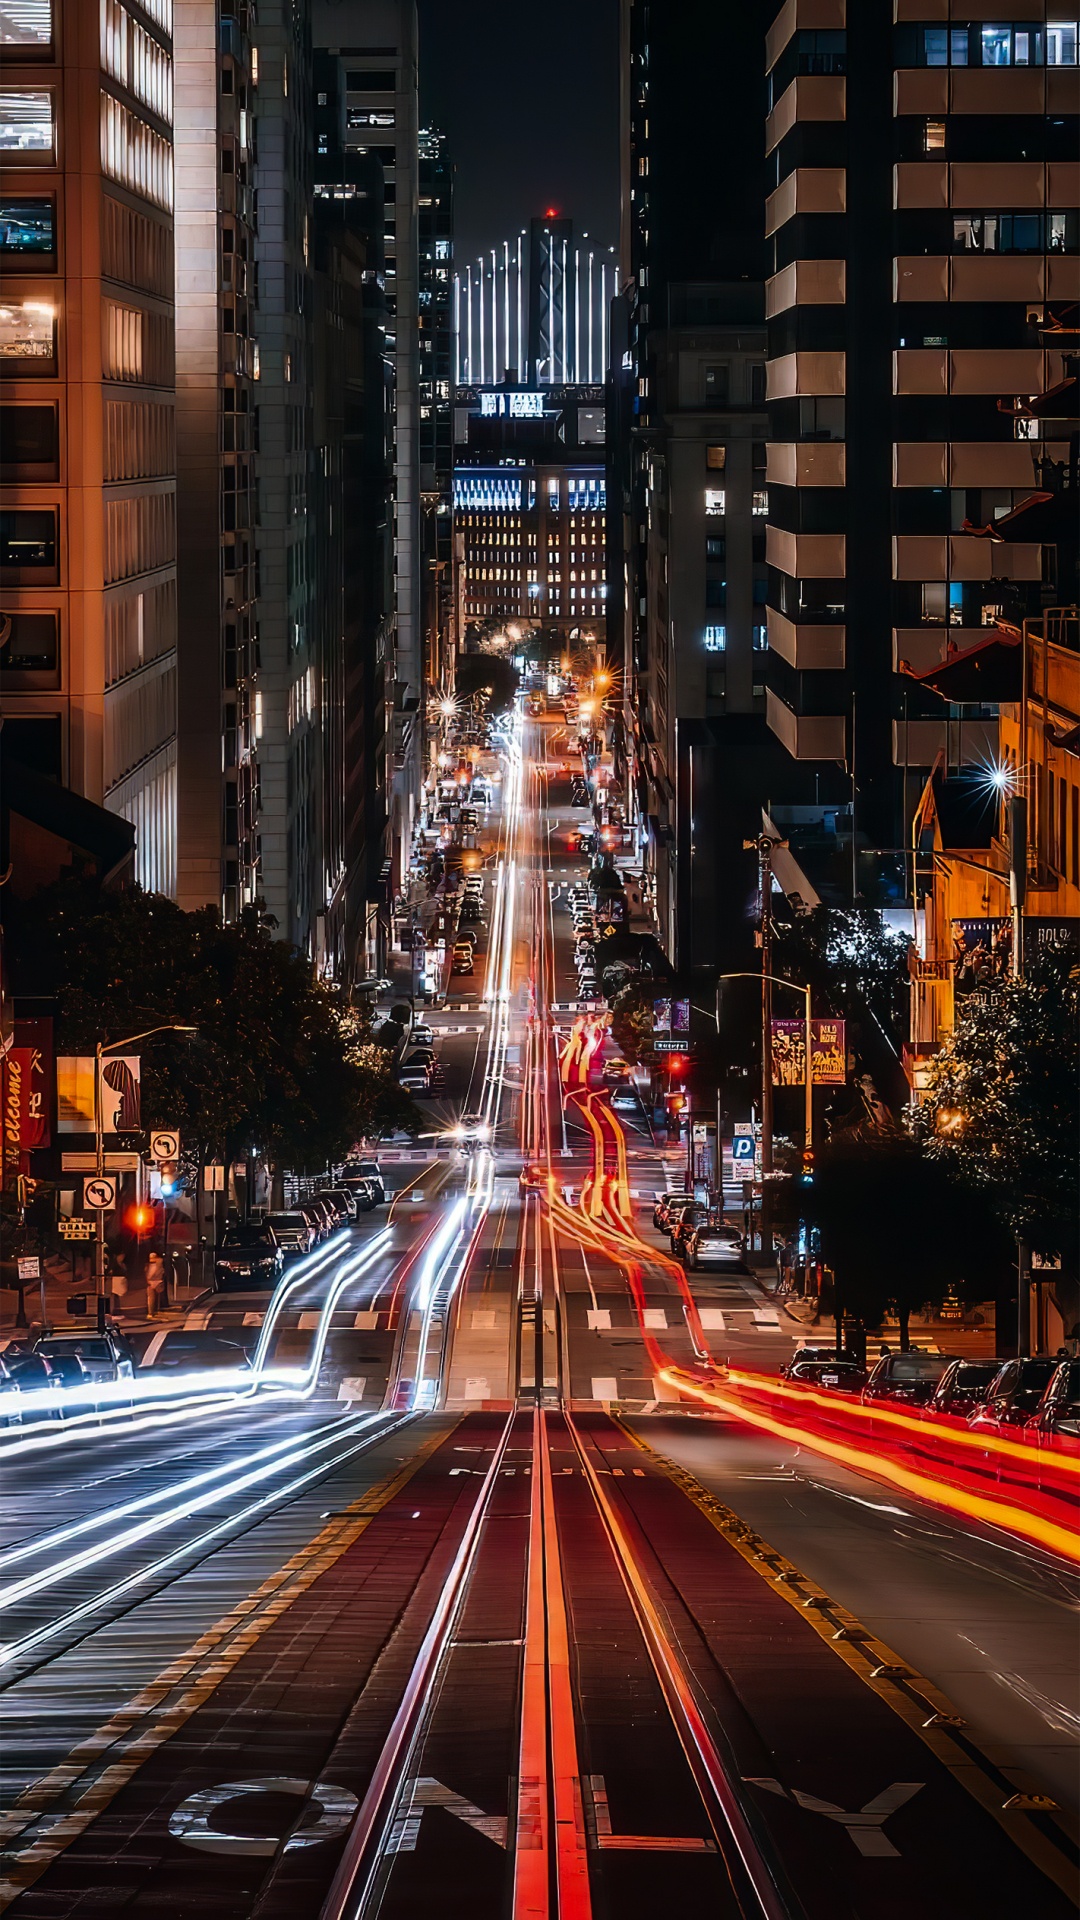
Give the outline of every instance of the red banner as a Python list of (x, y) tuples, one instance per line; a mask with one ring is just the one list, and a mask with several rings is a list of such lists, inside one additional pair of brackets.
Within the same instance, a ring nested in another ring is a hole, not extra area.
[(55, 1084), (53, 1040), (53, 1022), (51, 1018), (15, 1020), (14, 1039), (16, 1048), (29, 1055), (30, 1064), (20, 1130), (20, 1144), (25, 1149), (48, 1147), (52, 1140), (52, 1106)]

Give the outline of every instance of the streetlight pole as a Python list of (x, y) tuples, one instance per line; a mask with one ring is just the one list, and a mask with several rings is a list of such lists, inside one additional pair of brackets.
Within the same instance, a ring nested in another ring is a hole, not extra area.
[(743, 849), (757, 852), (759, 869), (760, 911), (762, 1059), (762, 1199), (760, 1222), (762, 1252), (764, 1252), (769, 1228), (768, 1185), (773, 1169), (773, 1101), (771, 1067), (772, 976), (770, 971), (772, 864), (775, 849), (788, 845), (786, 841), (762, 832), (756, 839), (743, 841)]
[[(104, 1055), (119, 1052), (139, 1041), (166, 1030), (192, 1034), (198, 1031), (195, 1026), (178, 1023), (163, 1023), (152, 1028), (110, 1043), (97, 1042), (95, 1048), (94, 1093), (95, 1151), (95, 1170), (99, 1177), (104, 1174), (104, 1130), (102, 1092), (102, 1064)], [(94, 1262), (94, 1275), (98, 1329), (103, 1333), (105, 1326), (105, 1256), (104, 1209), (98, 1209)]]
[[(724, 981), (740, 978), (761, 980), (764, 987), (785, 989), (801, 994), (804, 1001), (804, 1045), (805, 1061), (804, 1084), (804, 1142), (806, 1155), (813, 1154), (812, 1012), (811, 986), (789, 981), (779, 976), (738, 971), (718, 975), (716, 1010), (714, 1016), (718, 1037), (720, 1030), (720, 987)], [(762, 1090), (762, 1201), (761, 1224), (762, 1250), (765, 1242), (767, 1181), (772, 1171), (771, 1147), (772, 1089), (771, 1027), (763, 1035)], [(769, 1095), (770, 1153), (768, 1164), (765, 1157), (765, 1131), (764, 1120), (766, 1087)]]

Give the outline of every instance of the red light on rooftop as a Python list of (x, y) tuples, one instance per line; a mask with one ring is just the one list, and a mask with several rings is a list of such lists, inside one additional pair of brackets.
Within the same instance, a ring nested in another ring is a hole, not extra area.
[(558, 217), (557, 209), (548, 207), (545, 211), (545, 217), (551, 219)]

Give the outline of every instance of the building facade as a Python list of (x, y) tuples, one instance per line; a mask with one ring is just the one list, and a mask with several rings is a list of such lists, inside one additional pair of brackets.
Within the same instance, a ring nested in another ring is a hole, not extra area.
[(526, 389), (461, 389), (455, 411), (454, 521), (455, 539), (455, 598), (463, 637), (471, 626), (535, 621), (568, 641), (579, 631), (602, 632), (606, 594), (605, 569), (606, 479), (600, 390), (586, 387)]
[(260, 739), (256, 738), (256, 713), (262, 710), (256, 531), (259, 473), (257, 414), (261, 392), (256, 320), (258, 59), (247, 0), (176, 0), (175, 27), (177, 80), (175, 118), (177, 318), (178, 626), (179, 821), (178, 898), (187, 909), (214, 904), (228, 920), (261, 895)]
[(5, 285), (0, 317), (2, 474), (0, 564), (5, 755), (131, 822), (137, 830), (135, 875), (146, 887), (176, 892), (176, 474), (174, 420), (173, 57), (171, 0), (107, 0), (92, 9), (74, 0), (9, 0), (0, 22), (4, 75), (0, 91), (0, 247)]
[(424, 684), (421, 598), (419, 384), (419, 191), (418, 36), (415, 0), (313, 0), (313, 33), (316, 47), (337, 56), (343, 76), (346, 152), (373, 156), (382, 164), (386, 197), (383, 235), (387, 344), (394, 371), (394, 631), (385, 667), (391, 723), (389, 739), (389, 803), (393, 880), (399, 891), (403, 882), (420, 795)]
[[(997, 711), (968, 712), (959, 728), (909, 675), (977, 642), (1001, 617), (1019, 624), (1056, 591), (1041, 540), (996, 542), (992, 527), (1030, 492), (1042, 460), (1061, 461), (1067, 440), (1052, 403), (1024, 413), (1017, 398), (1052, 395), (1064, 376), (1062, 318), (1077, 298), (1076, 31), (1038, 0), (1014, 9), (1007, 26), (958, 6), (788, 0), (768, 38), (769, 269), (769, 726), (794, 761), (813, 769), (827, 801), (847, 800), (855, 850), (902, 848), (917, 795), (939, 750), (974, 763), (995, 753)], [(876, 897), (872, 859), (855, 891)]]
[(455, 338), (453, 242), (453, 167), (442, 133), (427, 128), (420, 133), (418, 213), (419, 293), (419, 454), (420, 466), (422, 618), (425, 677), (428, 689), (452, 690), (454, 650), (452, 575), (452, 498)]

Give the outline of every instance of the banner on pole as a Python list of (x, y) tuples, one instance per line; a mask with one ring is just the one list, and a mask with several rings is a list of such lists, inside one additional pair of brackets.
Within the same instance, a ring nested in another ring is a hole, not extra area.
[[(845, 1020), (813, 1019), (811, 1023), (812, 1085), (844, 1085), (846, 1078)], [(775, 1018), (771, 1023), (772, 1077), (774, 1086), (805, 1086), (805, 1021)]]

